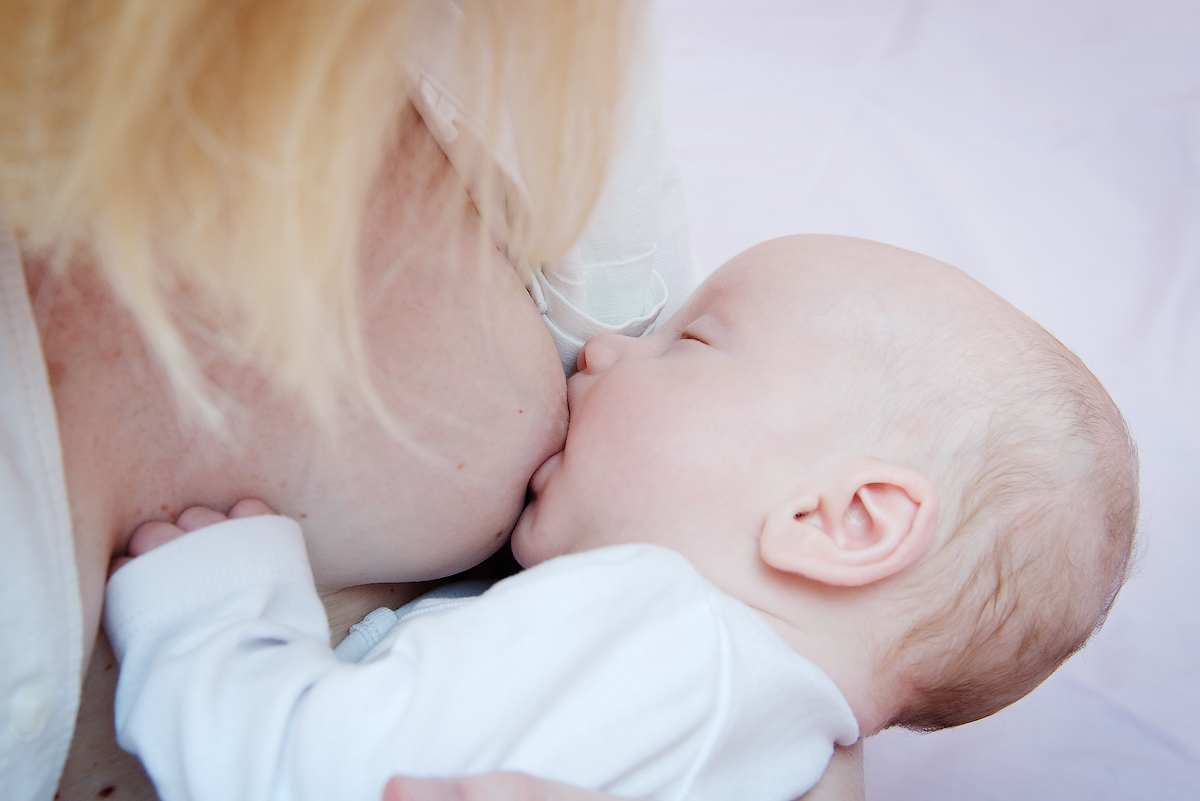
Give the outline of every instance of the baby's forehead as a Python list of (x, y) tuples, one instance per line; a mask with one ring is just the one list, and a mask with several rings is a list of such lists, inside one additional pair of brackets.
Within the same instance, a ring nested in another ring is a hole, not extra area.
[[(711, 315), (723, 319), (748, 341), (764, 344), (761, 353), (780, 364), (802, 361), (801, 368), (836, 361), (845, 373), (858, 373), (900, 386), (933, 372), (953, 373), (956, 368), (974, 373), (994, 370), (1019, 371), (1042, 349), (1026, 347), (1048, 338), (1043, 329), (990, 290), (960, 270), (933, 258), (884, 244), (844, 237), (811, 235), (772, 240), (752, 248), (727, 262), (704, 283), (683, 315), (681, 328), (697, 317)], [(791, 351), (779, 349), (778, 342), (790, 345)], [(960, 357), (972, 353), (969, 365)], [(827, 371), (822, 376), (831, 381), (835, 376)]]
[[(800, 237), (798, 242), (752, 248), (724, 265), (698, 290), (696, 312), (716, 307), (733, 317), (795, 329), (797, 333), (827, 331), (837, 334), (864, 327), (880, 327), (893, 332), (906, 328), (914, 331), (935, 326), (952, 327), (961, 317), (944, 312), (979, 307), (987, 291), (952, 268), (921, 256), (885, 246), (851, 240), (848, 247), (829, 248)], [(874, 246), (867, 249), (872, 258), (865, 258), (859, 251), (866, 245)]]
[(927, 256), (880, 243), (846, 237), (813, 235), (789, 237), (769, 241), (753, 247), (736, 256), (716, 271), (707, 283), (717, 290), (752, 295), (764, 306), (771, 304), (836, 308), (841, 304), (868, 304), (882, 310), (927, 299), (934, 302), (983, 300), (992, 293), (956, 268)]

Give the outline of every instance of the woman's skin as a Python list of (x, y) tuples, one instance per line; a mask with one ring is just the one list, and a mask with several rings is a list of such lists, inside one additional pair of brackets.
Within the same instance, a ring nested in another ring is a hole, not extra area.
[[(503, 773), (477, 777), (441, 779), (392, 778), (385, 789), (383, 801), (601, 801), (612, 798), (601, 793), (582, 791), (547, 782), (536, 782), (521, 774)], [(803, 797), (803, 801), (846, 801), (865, 798), (862, 764), (862, 741), (849, 748), (836, 747), (829, 767), (818, 785)]]
[[(362, 242), (363, 303), (373, 379), (388, 409), (416, 440), (416, 448), (400, 446), (367, 411), (342, 413), (333, 445), (297, 404), (277, 392), (250, 367), (215, 358), (205, 363), (210, 376), (230, 398), (230, 438), (181, 421), (177, 403), (124, 308), (85, 266), (65, 281), (52, 276), (36, 259), (25, 259), (26, 274), (56, 404), (71, 511), (90, 659), (76, 730), (57, 796), (61, 801), (155, 799), (155, 794), (138, 761), (116, 748), (111, 709), (119, 666), (104, 635), (95, 640), (110, 559), (122, 555), (134, 527), (149, 519), (174, 520), (183, 509), (197, 504), (225, 510), (241, 498), (256, 497), (302, 523), (336, 643), (364, 614), (381, 605), (396, 607), (426, 590), (428, 583), (376, 584), (451, 574), (480, 562), (504, 542), (520, 510), (530, 474), (561, 447), (566, 427), (565, 381), (552, 342), (524, 288), (498, 253), (481, 246), (479, 216), (453, 170), (411, 106), (402, 113), (395, 149), (381, 169), (369, 206)], [(482, 801), (582, 801), (604, 795), (499, 775), (470, 779), (464, 796)], [(837, 755), (821, 798), (862, 798), (852, 781), (862, 760)]]
[[(56, 403), (90, 653), (97, 628), (109, 561), (123, 553), (132, 530), (147, 519), (173, 519), (187, 506), (201, 504), (224, 510), (243, 497), (257, 497), (304, 524), (315, 573), (337, 630), (384, 602), (394, 604), (420, 593), (420, 587), (355, 585), (453, 574), (481, 561), (503, 544), (522, 506), (528, 478), (547, 456), (561, 448), (566, 426), (565, 379), (551, 339), (526, 291), (498, 252), (481, 246), (478, 215), (438, 146), (410, 106), (403, 114), (394, 152), (381, 169), (367, 215), (362, 245), (364, 310), (373, 379), (388, 409), (417, 441), (417, 448), (402, 447), (367, 411), (352, 409), (340, 415), (333, 445), (295, 402), (275, 391), (252, 368), (213, 360), (208, 372), (241, 407), (229, 415), (233, 437), (223, 438), (199, 426), (183, 424), (170, 388), (143, 346), (133, 321), (97, 278), (80, 269), (69, 282), (55, 279), (36, 260), (27, 260), (27, 277)], [(118, 756), (112, 741), (111, 694), (117, 669), (106, 642), (93, 654), (72, 749), (60, 787), (61, 799), (154, 797), (135, 761)]]

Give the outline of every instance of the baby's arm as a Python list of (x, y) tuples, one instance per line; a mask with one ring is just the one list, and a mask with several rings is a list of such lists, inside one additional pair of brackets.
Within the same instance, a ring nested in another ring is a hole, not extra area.
[[(231, 511), (231, 518), (198, 506), (186, 511), (174, 525), (160, 522), (143, 524), (131, 539), (129, 551), (136, 557), (116, 566), (107, 591), (105, 623), (121, 667), (115, 702), (118, 743), (141, 758), (163, 801), (179, 798), (271, 798), (287, 716), (296, 699), (334, 665), (323, 606), (316, 593), (299, 529), (294, 521), (271, 515), (267, 506), (248, 500)], [(281, 679), (272, 651), (298, 655)]]
[[(438, 786), (450, 793), (449, 797), (479, 801), (603, 801), (616, 798), (607, 794), (562, 785), (519, 773), (493, 773), (478, 776), (444, 780), (405, 779), (397, 777), (390, 781), (383, 795), (384, 801), (404, 801), (442, 797), (432, 785)], [(230, 519), (274, 515), (274, 511), (266, 504), (255, 499), (245, 499), (234, 506), (227, 516), (207, 507), (191, 507), (181, 514), (174, 524), (163, 521), (149, 521), (135, 531), (129, 544), (129, 556), (114, 560), (110, 574), (128, 562), (186, 534)]]
[[(139, 536), (150, 549), (113, 573), (105, 619), (122, 667), (117, 695), (117, 728), (120, 745), (141, 756), (163, 799), (353, 798), (376, 801), (391, 774), (455, 776), (514, 769), (589, 787), (621, 787), (632, 797), (685, 780), (710, 738), (711, 704), (723, 675), (717, 661), (687, 657), (695, 647), (714, 648), (720, 633), (689, 593), (711, 592), (698, 586), (685, 590), (659, 561), (631, 563), (628, 549), (600, 560), (558, 562), (509, 580), (478, 601), (447, 613), (412, 621), (377, 659), (366, 664), (340, 664), (330, 650), (325, 615), (312, 582), (298, 525), (283, 517), (232, 518), (181, 537), (175, 529)], [(685, 618), (646, 618), (659, 598), (673, 599)], [(565, 634), (579, 631), (587, 620), (585, 647), (563, 648)], [(679, 687), (709, 687), (711, 692), (679, 694)], [(647, 754), (657, 754), (650, 774), (645, 766)]]

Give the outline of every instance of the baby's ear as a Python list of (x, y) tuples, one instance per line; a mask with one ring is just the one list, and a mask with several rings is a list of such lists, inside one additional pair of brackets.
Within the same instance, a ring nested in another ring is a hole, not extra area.
[(843, 464), (816, 484), (803, 487), (769, 513), (759, 540), (760, 556), (770, 567), (833, 586), (864, 586), (895, 575), (917, 561), (932, 545), (938, 517), (938, 493), (930, 481), (914, 470), (869, 459), (856, 459)]

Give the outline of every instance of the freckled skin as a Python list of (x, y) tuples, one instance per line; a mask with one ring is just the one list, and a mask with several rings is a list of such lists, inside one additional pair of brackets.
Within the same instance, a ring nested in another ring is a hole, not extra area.
[[(49, 367), (60, 430), (85, 612), (86, 652), (94, 642), (109, 559), (123, 552), (129, 535), (151, 509), (164, 520), (197, 503), (225, 511), (242, 497), (259, 497), (281, 512), (303, 521), (313, 566), (336, 632), (381, 602), (401, 602), (418, 589), (387, 585), (336, 591), (365, 582), (419, 581), (453, 573), (482, 561), (499, 547), (519, 515), (530, 475), (547, 456), (561, 448), (566, 428), (565, 380), (552, 342), (531, 300), (509, 265), (491, 247), (481, 251), (479, 216), (437, 145), (410, 106), (402, 117), (395, 151), (380, 170), (366, 219), (361, 250), (366, 343), (375, 385), (393, 417), (405, 425), (417, 449), (396, 442), (371, 415), (351, 409), (339, 419), (338, 441), (329, 443), (295, 403), (275, 392), (248, 368), (221, 364), (216, 371), (247, 413), (231, 418), (232, 443), (181, 423), (171, 391), (144, 348), (134, 322), (86, 266), (60, 285), (34, 259), (27, 262), (27, 276)], [(92, 798), (108, 784), (120, 788), (121, 798), (154, 798), (139, 766), (114, 747), (111, 718), (112, 686), (100, 665), (88, 673), (84, 705), (60, 789), (62, 800)]]

